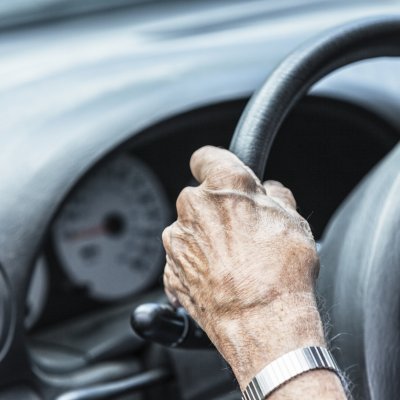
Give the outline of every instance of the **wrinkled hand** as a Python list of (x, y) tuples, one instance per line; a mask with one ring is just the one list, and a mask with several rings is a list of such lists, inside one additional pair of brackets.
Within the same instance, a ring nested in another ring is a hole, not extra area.
[[(259, 336), (275, 335), (280, 341), (279, 328), (285, 336), (294, 329), (293, 335), (301, 338), (305, 331), (305, 341), (312, 341), (315, 345), (315, 331), (319, 340), (324, 340), (315, 306), (314, 286), (319, 266), (314, 240), (308, 224), (297, 212), (295, 199), (290, 191), (278, 182), (268, 181), (263, 185), (251, 170), (229, 151), (205, 146), (193, 154), (190, 165), (193, 175), (200, 184), (197, 188), (187, 187), (180, 194), (177, 201), (177, 221), (163, 232), (163, 241), (167, 256), (164, 278), (166, 293), (173, 304), (181, 304), (203, 328), (237, 374), (243, 377), (242, 382), (249, 380), (249, 363), (254, 362), (255, 372), (271, 353), (272, 358), (284, 350), (278, 347), (275, 339), (261, 340)], [(262, 360), (254, 361), (255, 355), (249, 354), (250, 361), (245, 358), (250, 343), (267, 353)], [(290, 313), (296, 309), (296, 315), (303, 316), (300, 322), (293, 324), (295, 316)], [(298, 348), (294, 342), (291, 347)], [(275, 326), (271, 333), (271, 326)]]

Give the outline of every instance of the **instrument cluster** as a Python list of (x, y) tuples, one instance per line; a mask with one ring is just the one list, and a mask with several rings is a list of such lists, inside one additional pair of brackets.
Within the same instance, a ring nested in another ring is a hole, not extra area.
[[(52, 258), (58, 265), (62, 276), (68, 280), (67, 286), (77, 289), (93, 302), (111, 303), (128, 299), (144, 291), (156, 282), (162, 273), (164, 257), (161, 235), (170, 218), (170, 208), (164, 188), (155, 172), (143, 161), (129, 153), (122, 153), (102, 163), (84, 178), (71, 193), (59, 211), (49, 232)], [(49, 291), (51, 268), (46, 256), (42, 255), (36, 264), (28, 293), (27, 310), (25, 324), (28, 329), (34, 326), (45, 306)]]

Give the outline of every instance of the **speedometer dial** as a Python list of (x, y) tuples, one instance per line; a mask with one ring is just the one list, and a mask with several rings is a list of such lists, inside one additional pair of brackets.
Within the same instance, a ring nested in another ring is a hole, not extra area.
[(68, 276), (75, 284), (86, 287), (91, 297), (101, 300), (115, 300), (131, 295), (144, 289), (160, 275), (163, 251), (160, 235), (167, 222), (168, 206), (161, 185), (151, 170), (142, 162), (126, 154), (113, 160), (96, 171), (94, 175), (89, 176), (75, 192), (61, 211), (54, 225), (54, 239), (55, 249)]

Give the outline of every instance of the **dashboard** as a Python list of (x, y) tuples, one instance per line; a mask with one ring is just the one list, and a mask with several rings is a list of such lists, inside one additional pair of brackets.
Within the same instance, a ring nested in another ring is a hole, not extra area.
[[(104, 157), (78, 180), (61, 204), (48, 230), (41, 255), (38, 259), (31, 285), (26, 326), (36, 330), (107, 307), (130, 303), (148, 290), (158, 287), (162, 289), (162, 276), (165, 258), (161, 240), (162, 230), (175, 219), (175, 200), (184, 186), (196, 184), (189, 171), (189, 159), (194, 150), (206, 144), (228, 147), (234, 127), (248, 99), (243, 99), (200, 108), (178, 116), (149, 129), (141, 138), (130, 141)], [(309, 96), (295, 110), (284, 125), (275, 145), (265, 177), (278, 179), (292, 187), (298, 201), (301, 213), (308, 219), (318, 240), (332, 214), (357, 182), (397, 143), (399, 136), (398, 128), (375, 114), (351, 103), (320, 96)], [(354, 152), (364, 154), (357, 163), (353, 162)], [(319, 189), (310, 192), (310, 185)], [(299, 130), (308, 134), (298, 135)]]
[[(171, 1), (125, 2), (121, 7), (27, 23), (20, 20), (16, 26), (0, 26), (0, 105), (4, 117), (1, 122), (0, 151), (0, 277), (5, 273), (9, 292), (16, 293), (12, 301), (2, 301), (13, 315), (4, 323), (0, 314), (0, 399), (3, 392), (2, 377), (12, 376), (18, 382), (27, 378), (19, 373), (27, 364), (50, 388), (78, 388), (128, 377), (154, 366), (155, 361), (168, 366), (178, 377), (174, 387), (162, 385), (157, 392), (139, 394), (133, 399), (176, 398), (176, 386), (180, 387), (182, 400), (212, 399), (235, 400), (239, 398), (224, 364), (214, 352), (167, 352), (158, 348), (149, 350), (128, 326), (131, 308), (144, 302), (164, 300), (162, 277), (165, 259), (161, 238), (162, 230), (176, 219), (175, 201), (183, 187), (196, 184), (189, 170), (190, 155), (203, 145), (228, 147), (237, 123), (251, 95), (286, 55), (299, 45), (327, 29), (354, 19), (380, 14), (400, 14), (399, 2), (299, 1), (295, 6), (292, 1)], [(349, 193), (399, 141), (400, 133), (400, 61), (380, 59), (355, 64), (340, 70), (320, 81), (288, 116), (274, 144), (264, 179), (277, 179), (291, 188), (298, 202), (299, 212), (309, 221), (316, 239), (322, 242), (329, 220)], [(53, 398), (55, 394), (45, 387), (43, 398)], [(0, 295), (7, 299), (7, 290)]]

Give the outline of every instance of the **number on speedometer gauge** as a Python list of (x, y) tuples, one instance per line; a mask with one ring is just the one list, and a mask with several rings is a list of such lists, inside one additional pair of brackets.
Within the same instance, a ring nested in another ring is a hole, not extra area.
[(136, 293), (146, 288), (159, 276), (162, 263), (163, 250), (160, 235), (167, 222), (168, 207), (165, 195), (158, 180), (150, 169), (142, 162), (125, 154), (105, 164), (83, 181), (64, 206), (55, 222), (53, 234), (55, 249), (66, 272), (74, 284), (86, 287), (90, 297), (101, 300), (116, 300)]

